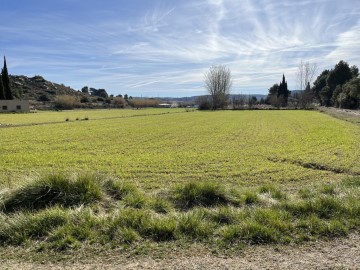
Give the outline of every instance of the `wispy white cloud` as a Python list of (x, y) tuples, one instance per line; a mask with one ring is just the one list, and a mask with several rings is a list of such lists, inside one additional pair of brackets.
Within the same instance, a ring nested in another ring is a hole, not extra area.
[(326, 58), (333, 62), (339, 61), (337, 59), (342, 59), (346, 61), (352, 61), (350, 62), (360, 63), (360, 56), (359, 52), (360, 52), (359, 46), (360, 42), (360, 19), (358, 23), (347, 31), (339, 34), (335, 42), (336, 48), (329, 53)]

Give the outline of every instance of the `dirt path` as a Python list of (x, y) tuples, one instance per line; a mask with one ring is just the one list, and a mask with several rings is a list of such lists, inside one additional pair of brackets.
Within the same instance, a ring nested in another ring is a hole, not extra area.
[(288, 269), (360, 269), (360, 234), (352, 234), (348, 237), (329, 241), (322, 241), (314, 243), (309, 243), (299, 246), (294, 247), (290, 246), (262, 246), (250, 247), (245, 249), (235, 256), (229, 257), (217, 257), (206, 252), (200, 251), (198, 253), (191, 251), (192, 255), (170, 252), (166, 259), (155, 259), (148, 257), (127, 258), (122, 255), (110, 254), (106, 257), (90, 258), (83, 261), (68, 262), (52, 263), (38, 263), (22, 262), (11, 260), (0, 260), (0, 269), (50, 269), (54, 270), (61, 269), (200, 269)]

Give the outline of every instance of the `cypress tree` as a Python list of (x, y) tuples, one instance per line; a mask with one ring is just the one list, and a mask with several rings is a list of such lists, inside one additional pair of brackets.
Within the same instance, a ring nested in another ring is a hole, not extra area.
[(2, 81), (5, 94), (5, 99), (10, 100), (14, 99), (13, 98), (12, 92), (10, 86), (10, 81), (7, 68), (6, 59), (4, 55), (4, 66), (2, 70)]
[(282, 83), (281, 81), (278, 90), (277, 97), (281, 99), (282, 106), (287, 106), (288, 99), (289, 93), (288, 87), (285, 78), (284, 74), (283, 73)]
[(0, 75), (0, 100), (5, 100), (6, 99), (5, 96), (4, 89), (2, 81), (2, 77)]

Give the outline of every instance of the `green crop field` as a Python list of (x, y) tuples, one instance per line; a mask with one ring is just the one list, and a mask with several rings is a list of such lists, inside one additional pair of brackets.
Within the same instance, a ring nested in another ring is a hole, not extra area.
[[(13, 127), (0, 129), (1, 140), (0, 153), (0, 181), (9, 183), (8, 179), (20, 179), (33, 174), (64, 171), (69, 172), (93, 172), (108, 173), (150, 188), (191, 180), (220, 180), (226, 182), (252, 185), (269, 181), (302, 183), (337, 178), (342, 175), (360, 175), (360, 128), (316, 112), (304, 111), (247, 111), (193, 112), (162, 110), (106, 110), (104, 111), (85, 111), (0, 115), (0, 122), (11, 124), (24, 124), (25, 118), (31, 123), (62, 122), (53, 124)], [(89, 121), (75, 121), (77, 115), (89, 116)], [(65, 123), (67, 117), (74, 120)], [(143, 116), (129, 117), (142, 113)]]
[(358, 230), (360, 225), (360, 126), (313, 111), (227, 111), (205, 112), (180, 109), (150, 109), (146, 110), (115, 110), (31, 113), (0, 115), (0, 138), (0, 206), (0, 243), (8, 245), (26, 245), (36, 242), (36, 248), (62, 250), (90, 243), (133, 246), (146, 242), (157, 243), (167, 241), (196, 241), (213, 246), (229, 247), (242, 243), (289, 243), (325, 237), (345, 235), (352, 230)]

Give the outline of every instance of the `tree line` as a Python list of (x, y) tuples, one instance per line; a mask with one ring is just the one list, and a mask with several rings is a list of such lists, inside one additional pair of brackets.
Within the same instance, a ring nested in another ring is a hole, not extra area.
[(3, 67), (1, 71), (0, 84), (0, 100), (10, 100), (14, 99), (11, 89), (10, 85), (10, 81), (7, 67), (5, 55), (4, 57), (4, 63)]
[[(332, 69), (325, 69), (315, 80), (312, 87), (311, 86), (316, 70), (316, 64), (312, 64), (308, 62), (301, 62), (297, 74), (297, 78), (299, 86), (299, 90), (294, 92), (291, 96), (292, 98), (292, 105), (301, 108), (306, 108), (316, 103), (322, 106), (343, 108), (350, 109), (360, 109), (360, 84), (359, 71), (358, 67), (354, 65), (350, 67), (348, 63), (342, 60)], [(267, 103), (277, 107), (286, 107), (288, 104), (288, 96), (284, 90), (281, 90), (281, 85), (284, 85), (284, 75), (283, 77), (283, 81), (280, 85), (276, 84), (269, 88), (269, 93), (266, 101)]]
[(342, 108), (352, 109), (356, 109), (360, 108), (360, 84), (359, 71), (358, 67), (354, 65), (350, 67), (348, 63), (341, 60), (334, 68), (329, 70), (325, 69), (317, 78), (314, 83), (312, 90), (315, 99), (323, 106), (330, 106)]

